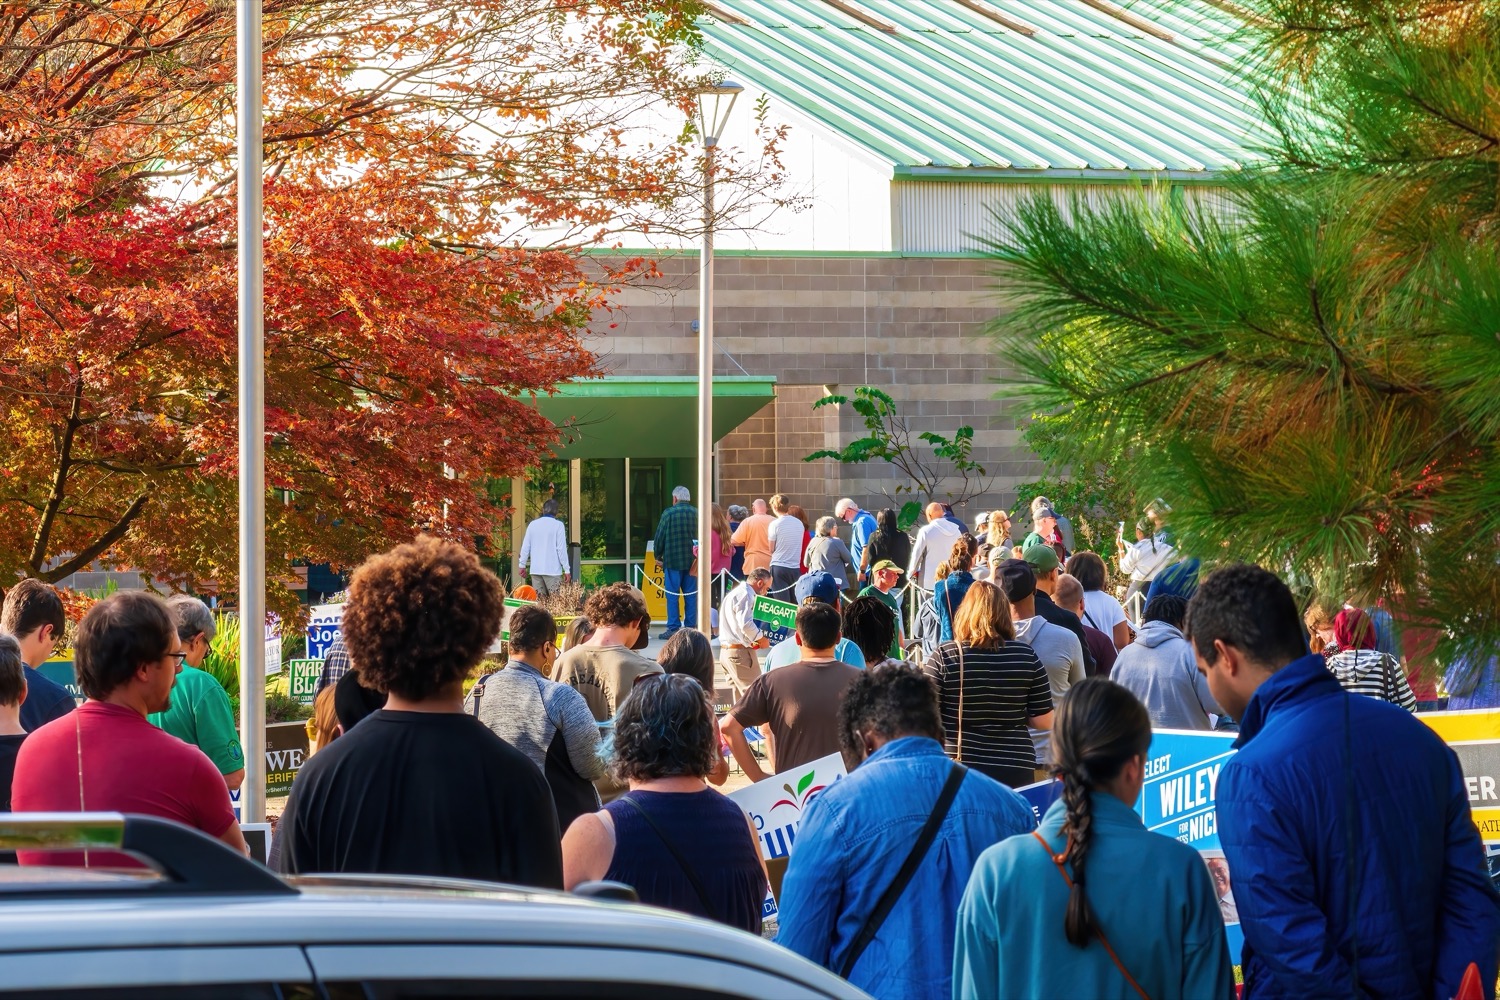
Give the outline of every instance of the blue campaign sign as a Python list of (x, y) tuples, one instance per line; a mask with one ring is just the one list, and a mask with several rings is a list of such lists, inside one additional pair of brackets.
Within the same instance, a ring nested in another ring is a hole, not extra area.
[(45, 662), (37, 669), (44, 676), (67, 689), (68, 693), (78, 702), (82, 702), (85, 697), (81, 688), (77, 683), (74, 665), (72, 658), (66, 659), (51, 659)]
[(1145, 783), (1135, 807), (1148, 829), (1188, 844), (1199, 851), (1213, 881), (1220, 909), (1226, 925), (1226, 935), (1232, 962), (1239, 966), (1244, 941), (1232, 890), (1232, 875), (1223, 854), (1218, 834), (1215, 800), (1219, 775), (1233, 754), (1234, 733), (1163, 730), (1154, 732), (1145, 771)]
[[(1200, 852), (1215, 886), (1232, 960), (1238, 966), (1244, 941), (1233, 896), (1232, 877), (1222, 851), (1217, 830), (1215, 798), (1219, 773), (1235, 752), (1231, 745), (1237, 734), (1163, 730), (1154, 732), (1145, 767), (1145, 783), (1134, 807), (1149, 830), (1185, 842)], [(1015, 789), (1028, 802), (1039, 822), (1053, 802), (1061, 797), (1062, 782), (1051, 779)]]
[(1233, 754), (1232, 744), (1237, 734), (1163, 730), (1153, 734), (1142, 795), (1136, 807), (1148, 829), (1172, 837), (1199, 849), (1217, 849), (1219, 845), (1214, 805), (1218, 776), (1224, 764)]
[(339, 637), (343, 606), (342, 604), (314, 606), (310, 610), (306, 645), (307, 649), (306, 657), (310, 659), (326, 659), (329, 647)]

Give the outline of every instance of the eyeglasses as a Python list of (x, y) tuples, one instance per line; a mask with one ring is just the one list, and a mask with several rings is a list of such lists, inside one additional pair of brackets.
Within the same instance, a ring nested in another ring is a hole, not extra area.
[(183, 651), (165, 653), (165, 656), (172, 658), (176, 661), (176, 666), (180, 668), (184, 664), (187, 653)]

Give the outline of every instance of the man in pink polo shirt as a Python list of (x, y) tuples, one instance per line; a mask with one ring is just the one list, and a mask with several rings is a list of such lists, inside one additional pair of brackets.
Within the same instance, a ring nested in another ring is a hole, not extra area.
[[(15, 812), (115, 812), (144, 814), (174, 820), (218, 838), (241, 852), (248, 852), (220, 773), (201, 750), (151, 725), (147, 714), (166, 711), (185, 654), (165, 601), (140, 591), (117, 593), (91, 608), (80, 624), (75, 645), (75, 665), (79, 683), (89, 700), (76, 711), (50, 722), (28, 736), (17, 758), (11, 805)], [(17, 853), (22, 865), (66, 865), (100, 867), (140, 867), (124, 854), (99, 851), (63, 853), (23, 851)]]

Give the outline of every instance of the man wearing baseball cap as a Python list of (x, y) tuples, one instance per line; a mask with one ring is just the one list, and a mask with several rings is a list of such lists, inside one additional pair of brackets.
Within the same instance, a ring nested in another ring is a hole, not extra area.
[[(877, 529), (876, 519), (867, 511), (863, 511), (851, 498), (842, 498), (836, 503), (834, 511), (835, 516), (851, 525), (851, 534), (850, 549), (855, 566), (862, 566), (862, 558), (865, 547)], [(850, 581), (852, 585), (858, 581)]]
[(840, 615), (836, 605), (811, 598), (799, 607), (796, 619), (799, 660), (758, 677), (723, 720), (721, 730), (739, 764), (753, 782), (768, 776), (749, 749), (743, 730), (748, 726), (768, 726), (771, 735), (770, 746), (776, 772), (786, 771), (839, 751), (840, 742), (837, 718), (843, 695), (861, 672), (840, 658), (835, 649), (842, 640)]
[(1089, 648), (1081, 621), (1076, 615), (1056, 605), (1051, 597), (1060, 572), (1060, 562), (1053, 546), (1038, 541), (1023, 550), (1022, 559), (1033, 568), (1037, 592), (1035, 596), (1036, 614), (1048, 622), (1068, 629), (1078, 638), (1082, 651), (1086, 673), (1091, 676), (1097, 669), (1097, 664)]
[[(820, 571), (803, 574), (795, 583), (794, 591), (798, 608), (810, 602), (824, 603), (839, 609), (840, 593), (837, 582), (830, 574)], [(801, 657), (800, 636), (794, 635), (772, 647), (765, 661), (765, 672), (798, 662)], [(835, 653), (837, 660), (863, 670), (867, 662), (858, 646), (846, 638), (839, 637)]]
[[(1054, 704), (1059, 704), (1072, 685), (1082, 681), (1086, 675), (1083, 659), (1083, 644), (1066, 629), (1048, 622), (1038, 614), (1037, 603), (1044, 595), (1037, 585), (1036, 574), (1031, 564), (1023, 560), (1009, 559), (998, 564), (996, 582), (1005, 593), (1011, 605), (1016, 640), (1031, 646), (1046, 671)], [(1039, 771), (1052, 762), (1050, 750), (1050, 731), (1033, 729), (1031, 733), (1037, 753), (1036, 760)], [(1045, 780), (1046, 774), (1039, 773), (1036, 780)]]
[(891, 609), (896, 619), (896, 636), (893, 648), (887, 655), (900, 660), (904, 646), (904, 630), (899, 599), (892, 592), (904, 571), (893, 560), (885, 559), (877, 562), (871, 568), (872, 583), (859, 592), (860, 597), (874, 597)]

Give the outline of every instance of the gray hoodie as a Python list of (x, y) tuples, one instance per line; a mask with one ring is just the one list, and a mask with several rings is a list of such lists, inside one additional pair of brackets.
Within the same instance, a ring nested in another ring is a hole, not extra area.
[(1152, 621), (1142, 625), (1134, 642), (1122, 649), (1109, 677), (1132, 692), (1147, 707), (1154, 729), (1210, 730), (1213, 726), (1208, 714), (1223, 715), (1223, 711), (1212, 697), (1204, 677), (1198, 670), (1191, 645), (1178, 628), (1161, 621)]
[[(1046, 671), (1055, 707), (1071, 686), (1082, 681), (1086, 675), (1081, 644), (1075, 635), (1066, 628), (1051, 624), (1039, 616), (1015, 621), (1016, 638), (1032, 647)], [(1050, 731), (1032, 729), (1031, 733), (1037, 752), (1036, 759), (1039, 767), (1051, 762)]]

